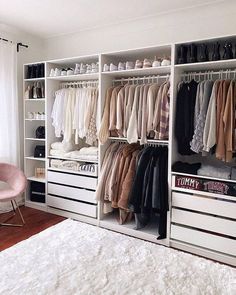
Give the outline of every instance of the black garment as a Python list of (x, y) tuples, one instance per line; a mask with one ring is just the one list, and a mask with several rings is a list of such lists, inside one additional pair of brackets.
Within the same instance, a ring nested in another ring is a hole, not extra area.
[(180, 172), (188, 174), (192, 174), (197, 175), (197, 173), (201, 166), (201, 163), (197, 163), (191, 164), (179, 161), (175, 162), (172, 166), (172, 170), (175, 172)]
[(198, 83), (193, 80), (188, 83), (181, 83), (177, 96), (176, 110), (175, 125), (175, 136), (177, 140), (178, 152), (182, 155), (191, 155), (195, 153), (190, 149), (190, 143), (193, 137), (194, 131), (194, 113), (196, 97)]
[(129, 209), (135, 213), (136, 229), (140, 229), (146, 226), (154, 216), (159, 215), (159, 217), (156, 221), (159, 227), (158, 231), (159, 233), (159, 238), (166, 238), (166, 220), (168, 208), (168, 187), (167, 180), (168, 158), (168, 148), (158, 147), (155, 148), (149, 147), (144, 149), (139, 159), (133, 185), (129, 197)]

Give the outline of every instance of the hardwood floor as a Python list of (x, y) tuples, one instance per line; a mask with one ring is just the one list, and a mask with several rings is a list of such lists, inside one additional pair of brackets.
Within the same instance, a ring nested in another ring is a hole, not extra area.
[[(8, 248), (19, 242), (28, 238), (31, 236), (36, 234), (51, 226), (52, 226), (66, 219), (66, 218), (45, 212), (30, 208), (22, 206), (21, 211), (24, 217), (26, 224), (22, 227), (12, 227), (0, 226), (0, 251)], [(9, 212), (4, 214), (0, 214), (0, 223), (4, 221), (9, 216)], [(14, 221), (19, 222), (19, 216), (15, 217), (8, 221), (13, 223)]]

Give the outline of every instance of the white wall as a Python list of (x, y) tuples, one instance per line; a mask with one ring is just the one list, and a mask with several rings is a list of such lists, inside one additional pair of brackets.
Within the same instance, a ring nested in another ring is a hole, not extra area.
[[(80, 32), (73, 34), (51, 38), (45, 41), (46, 54), (48, 59), (60, 58), (81, 55), (121, 50), (125, 49), (142, 47), (161, 44), (213, 37), (217, 36), (232, 35), (236, 34), (235, 28), (236, 24), (235, 12), (236, 10), (236, 1), (225, 1), (222, 3), (217, 3), (213, 5), (184, 10), (170, 14), (165, 14), (150, 18), (143, 19), (93, 30)], [(139, 8), (134, 8), (134, 10)]]
[(17, 55), (17, 59), (18, 63), (17, 68), (18, 81), (19, 115), (19, 123), (21, 151), (21, 165), (23, 168), (23, 121), (23, 88), (22, 90), (23, 82), (23, 64), (26, 63), (40, 60), (45, 58), (44, 44), (43, 41), (38, 38), (25, 33), (20, 31), (15, 28), (2, 24), (0, 24), (0, 37), (17, 42), (23, 42), (21, 43), (26, 44), (30, 47), (28, 49), (21, 47), (19, 52)]

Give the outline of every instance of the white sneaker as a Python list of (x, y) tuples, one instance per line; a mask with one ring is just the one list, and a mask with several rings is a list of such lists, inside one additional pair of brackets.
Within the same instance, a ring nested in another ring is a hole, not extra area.
[(161, 63), (161, 66), (167, 66), (171, 65), (171, 62), (169, 58), (164, 58)]
[(86, 64), (85, 66), (82, 62), (80, 65), (80, 74), (85, 74), (86, 72), (86, 68), (87, 70)]
[(110, 65), (110, 71), (117, 71), (118, 69), (118, 67), (112, 63)]
[(75, 67), (74, 75), (75, 74), (76, 75), (80, 73), (80, 64), (76, 64)]
[(157, 67), (161, 66), (161, 61), (159, 60), (154, 60), (152, 64), (152, 67)]
[(143, 62), (139, 60), (136, 60), (135, 65), (135, 69), (139, 69), (143, 67)]
[(89, 64), (87, 64), (86, 67), (86, 74), (90, 74), (92, 71), (92, 66)]
[(66, 69), (62, 69), (61, 72), (61, 76), (66, 76), (67, 74), (67, 73)]
[(152, 64), (150, 60), (145, 58), (143, 64), (143, 68), (148, 68), (152, 67)]
[(93, 63), (92, 62), (91, 69), (91, 73), (97, 73), (98, 71), (97, 64)]
[(125, 70), (125, 63), (121, 62), (119, 62), (118, 67), (119, 72), (120, 71)]
[(54, 76), (61, 76), (61, 70), (57, 68), (56, 68), (54, 72)]
[(105, 64), (104, 64), (103, 68), (103, 72), (111, 71), (110, 70), (110, 69), (109, 65)]
[(74, 75), (74, 69), (71, 68), (67, 68), (67, 76), (72, 75)]
[(130, 61), (127, 61), (125, 65), (126, 70), (129, 70), (134, 69), (135, 65), (134, 62)]
[(53, 77), (55, 76), (55, 70), (53, 69), (50, 70), (50, 75), (48, 76)]

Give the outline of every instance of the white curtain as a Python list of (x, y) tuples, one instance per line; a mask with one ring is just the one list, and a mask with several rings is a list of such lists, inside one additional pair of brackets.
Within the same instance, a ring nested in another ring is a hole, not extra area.
[(14, 164), (19, 166), (20, 162), (20, 153), (19, 130), (18, 102), (17, 83), (17, 56), (16, 44), (0, 40), (0, 162), (5, 162)]
[[(19, 167), (20, 165), (20, 152), (19, 129), (18, 102), (17, 79), (17, 55), (16, 44), (0, 40), (0, 162), (11, 163)], [(11, 208), (8, 203), (0, 203), (0, 213), (7, 210)], [(6, 186), (4, 183), (0, 182), (0, 189)]]

